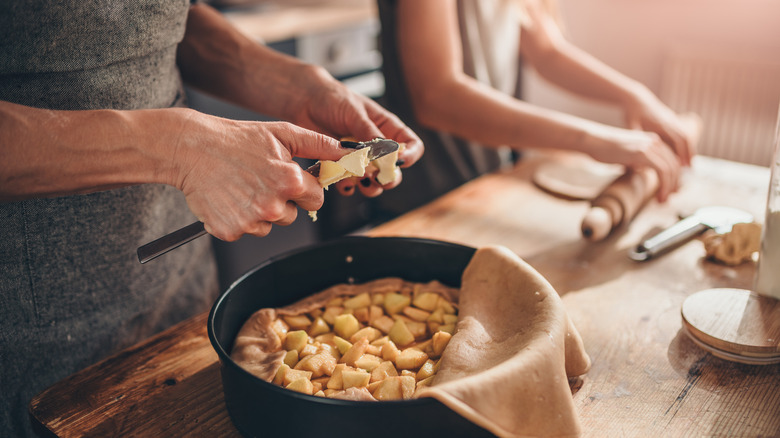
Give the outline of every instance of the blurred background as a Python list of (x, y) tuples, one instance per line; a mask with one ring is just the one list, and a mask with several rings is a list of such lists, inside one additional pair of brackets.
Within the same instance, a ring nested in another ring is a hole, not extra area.
[[(702, 117), (704, 123), (700, 148), (702, 154), (767, 166), (771, 159), (771, 147), (780, 97), (780, 1), (770, 0), (558, 0), (569, 40), (618, 70), (645, 84), (672, 108), (680, 112), (694, 111)], [(525, 75), (524, 92), (527, 99), (535, 103), (613, 124), (621, 124), (620, 114), (607, 107), (565, 96), (549, 88), (531, 73)]]
[[(700, 154), (765, 166), (771, 161), (772, 141), (780, 99), (780, 0), (558, 0), (568, 39), (609, 65), (646, 85), (677, 112), (696, 112), (704, 121), (699, 149)], [(322, 66), (354, 90), (380, 100), (384, 92), (380, 54), (377, 42), (379, 27), (374, 0), (294, 0), (282, 1), (224, 0), (214, 4), (244, 32), (278, 50)], [(265, 238), (245, 237), (234, 243), (215, 241), (223, 290), (247, 270), (270, 257), (329, 237), (302, 211), (297, 221), (289, 227), (277, 227)], [(549, 87), (531, 71), (523, 71), (523, 98), (533, 103), (610, 124), (622, 125), (621, 113), (611, 107), (576, 98)], [(233, 107), (189, 89), (192, 106), (200, 111), (225, 117), (249, 120), (268, 120), (264, 116)], [(357, 231), (363, 222), (357, 220), (342, 232)]]

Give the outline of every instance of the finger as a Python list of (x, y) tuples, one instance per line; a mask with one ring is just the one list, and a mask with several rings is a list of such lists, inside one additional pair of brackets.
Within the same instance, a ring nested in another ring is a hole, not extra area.
[(403, 179), (403, 174), (400, 170), (396, 170), (394, 180), (387, 184), (382, 185), (383, 190), (389, 190), (399, 186)]
[(399, 155), (399, 159), (403, 160), (402, 167), (409, 167), (421, 158), (424, 151), (424, 147), (423, 143), (419, 137), (395, 115), (389, 112), (371, 100), (367, 105), (367, 110), (368, 116), (376, 125), (381, 132), (381, 136), (404, 144), (404, 149)]
[(270, 222), (276, 225), (285, 226), (291, 225), (297, 218), (298, 208), (297, 204), (291, 201), (285, 203), (284, 212), (280, 218)]
[(271, 231), (272, 227), (272, 223), (265, 221), (258, 221), (250, 228), (246, 230), (245, 234), (253, 235), (259, 237), (264, 237), (268, 235)]
[(664, 202), (670, 194), (678, 189), (679, 185), (680, 162), (665, 144), (659, 144), (654, 147), (654, 151), (650, 155), (651, 166), (655, 169), (659, 176), (659, 188), (657, 197), (660, 202)]
[(323, 189), (318, 180), (307, 172), (299, 167), (297, 169), (297, 178), (290, 181), (285, 187), (286, 191), (283, 196), (286, 196), (286, 200), (291, 201), (307, 211), (315, 211), (322, 207), (324, 200), (324, 194)]
[(673, 150), (675, 154), (684, 165), (690, 165), (691, 158), (689, 150), (689, 145), (687, 139), (681, 132), (673, 130), (659, 132), (659, 135), (664, 142)]
[(335, 185), (340, 194), (344, 196), (352, 196), (355, 192), (357, 181), (356, 183), (355, 178), (347, 178), (336, 183)]
[(380, 122), (383, 117), (377, 117), (378, 111), (377, 106), (381, 112), (381, 107), (373, 101), (364, 96), (356, 95), (361, 107), (359, 110), (352, 114), (352, 119), (348, 121), (349, 128), (352, 136), (360, 141), (365, 141), (380, 137), (386, 138), (383, 132), (380, 128)]
[(273, 133), (293, 157), (312, 159), (336, 161), (351, 151), (342, 147), (339, 141), (331, 137), (287, 123), (280, 122), (275, 125)]
[(358, 188), (363, 195), (370, 198), (378, 196), (383, 192), (383, 188), (376, 180), (376, 176), (377, 172), (376, 169), (371, 169), (366, 172), (363, 177), (359, 180), (358, 184)]

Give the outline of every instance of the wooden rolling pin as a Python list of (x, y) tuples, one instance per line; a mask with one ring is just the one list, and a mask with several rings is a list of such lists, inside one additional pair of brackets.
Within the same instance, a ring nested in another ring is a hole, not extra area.
[(591, 202), (591, 207), (583, 219), (581, 229), (583, 236), (592, 241), (597, 241), (606, 237), (616, 228), (622, 224), (630, 222), (650, 198), (655, 195), (659, 183), (657, 175), (652, 169), (648, 168), (640, 171), (628, 170), (609, 185), (595, 198)]

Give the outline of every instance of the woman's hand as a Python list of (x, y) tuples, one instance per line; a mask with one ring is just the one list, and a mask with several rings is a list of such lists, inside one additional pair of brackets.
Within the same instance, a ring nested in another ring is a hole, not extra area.
[(696, 153), (695, 149), (696, 143), (691, 133), (677, 114), (665, 105), (652, 93), (648, 92), (642, 97), (637, 98), (635, 102), (625, 107), (625, 115), (627, 127), (656, 133), (672, 150), (683, 165), (690, 166), (692, 158)]
[(637, 169), (648, 167), (654, 169), (659, 178), (659, 187), (656, 198), (661, 202), (665, 201), (671, 193), (678, 189), (681, 169), (681, 162), (669, 146), (655, 133), (638, 130), (624, 129), (593, 123), (587, 130), (583, 151), (587, 153), (595, 159), (607, 163), (621, 164), (629, 168)]
[[(352, 92), (322, 68), (280, 53), (249, 39), (212, 7), (199, 3), (190, 8), (187, 25), (187, 31), (177, 53), (177, 61), (184, 80), (190, 85), (203, 91), (259, 113), (287, 121), (335, 138), (350, 137), (363, 141), (381, 137), (404, 143), (406, 147), (399, 158), (407, 168), (417, 161), (423, 153), (423, 145), (419, 138), (395, 116), (370, 99)], [(370, 197), (398, 184), (401, 179), (380, 187), (369, 174), (368, 185), (358, 184), (361, 190)], [(337, 185), (346, 194), (353, 192), (357, 181), (346, 180)]]
[[(399, 155), (400, 167), (409, 167), (422, 157), (424, 147), (419, 137), (398, 118), (367, 97), (354, 93), (317, 66), (307, 80), (297, 82), (308, 86), (308, 90), (301, 94), (300, 108), (292, 122), (338, 138), (350, 137), (360, 141), (366, 141), (379, 137), (395, 140), (405, 146)], [(351, 178), (340, 181), (335, 186), (344, 195), (354, 194), (356, 186), (365, 195), (371, 197), (378, 196), (384, 190), (396, 187), (401, 181), (400, 172), (395, 181), (381, 186), (375, 179), (376, 169), (369, 168), (364, 178)]]
[(297, 206), (309, 211), (318, 210), (322, 205), (324, 197), (322, 188), (317, 180), (291, 159), (295, 157), (336, 160), (350, 151), (340, 147), (338, 140), (283, 122), (242, 122), (208, 116), (192, 111), (185, 126), (181, 129), (173, 158), (176, 168), (174, 185), (182, 191), (192, 212), (204, 223), (207, 232), (222, 240), (233, 241), (245, 234), (264, 236), (270, 232), (272, 224), (289, 225), (297, 218)]

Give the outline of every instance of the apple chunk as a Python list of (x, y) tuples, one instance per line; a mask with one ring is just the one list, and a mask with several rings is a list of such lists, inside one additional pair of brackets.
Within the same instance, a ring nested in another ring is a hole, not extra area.
[(432, 338), (432, 342), (433, 352), (436, 357), (441, 356), (441, 355), (452, 337), (450, 333), (443, 331), (439, 331), (434, 334)]
[(408, 296), (396, 293), (389, 293), (385, 294), (384, 301), (384, 307), (386, 312), (391, 315), (401, 312), (404, 308), (410, 304), (411, 300)]
[(363, 370), (350, 370), (344, 369), (341, 374), (343, 384), (343, 388), (346, 389), (353, 387), (365, 387), (369, 384), (371, 375), (367, 372)]
[(408, 370), (420, 368), (428, 359), (428, 355), (420, 350), (413, 348), (408, 348), (403, 350), (402, 350), (396, 359), (396, 367), (403, 370)]
[(372, 394), (377, 400), (401, 400), (411, 398), (414, 393), (416, 382), (413, 377), (405, 376), (396, 376), (386, 378), (379, 383)]
[(431, 312), (436, 309), (438, 303), (440, 298), (438, 294), (429, 292), (426, 292), (416, 295), (412, 303), (416, 307), (423, 310)]
[(336, 317), (333, 328), (334, 332), (339, 336), (345, 339), (348, 339), (355, 333), (360, 329), (360, 324), (358, 320), (351, 314), (343, 314)]
[(410, 331), (406, 323), (401, 319), (395, 320), (395, 322), (388, 335), (391, 341), (395, 343), (398, 346), (403, 347), (408, 345), (414, 342), (415, 338), (414, 334)]
[(295, 350), (301, 352), (308, 342), (309, 338), (308, 334), (303, 330), (297, 330), (286, 333), (287, 335), (283, 344), (283, 348), (288, 351)]
[(286, 386), (286, 388), (295, 391), (303, 393), (308, 395), (312, 395), (314, 391), (314, 386), (310, 380), (306, 378), (298, 378)]

